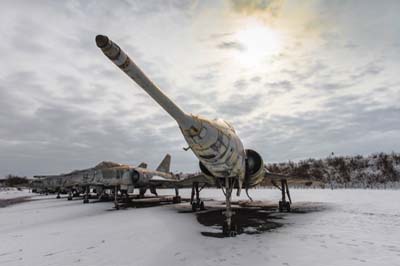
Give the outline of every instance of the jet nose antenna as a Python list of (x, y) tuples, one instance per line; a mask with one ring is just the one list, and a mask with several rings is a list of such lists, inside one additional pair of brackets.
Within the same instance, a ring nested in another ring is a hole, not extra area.
[(197, 129), (200, 125), (198, 121), (194, 120), (192, 116), (185, 113), (170, 99), (157, 87), (127, 55), (120, 47), (106, 36), (102, 35), (97, 35), (95, 39), (97, 45), (107, 57), (141, 87), (145, 91), (168, 113), (174, 118), (182, 129), (189, 129), (193, 127)]
[(97, 35), (95, 39), (96, 43), (99, 48), (103, 48), (104, 47), (108, 44), (109, 40), (107, 36), (103, 35)]

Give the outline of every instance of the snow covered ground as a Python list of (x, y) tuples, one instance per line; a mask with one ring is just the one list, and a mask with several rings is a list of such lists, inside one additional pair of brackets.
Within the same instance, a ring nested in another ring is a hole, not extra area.
[(21, 197), (30, 196), (34, 195), (27, 189), (19, 190), (15, 188), (10, 188), (0, 187), (0, 200), (5, 199), (11, 199)]
[[(400, 265), (400, 192), (393, 190), (337, 190), (296, 189), (291, 192), (294, 201), (320, 202), (330, 207), (320, 212), (283, 214), (284, 226), (258, 235), (240, 235), (234, 238), (214, 238), (202, 236), (201, 232), (210, 229), (198, 223), (194, 213), (177, 213), (177, 206), (169, 205), (147, 208), (114, 210), (111, 202), (82, 204), (81, 200), (68, 201), (64, 198), (56, 200), (54, 195), (48, 196), (33, 196), (33, 201), (16, 204), (0, 209), (0, 265), (197, 265), (327, 265), (387, 265), (393, 266)], [(279, 200), (279, 191), (274, 189), (258, 189), (250, 191), (253, 198), (259, 200)], [(202, 196), (223, 200), (222, 191), (211, 189), (202, 191)], [(189, 195), (190, 191), (185, 189), (182, 194)], [(20, 192), (25, 196), (26, 192)]]

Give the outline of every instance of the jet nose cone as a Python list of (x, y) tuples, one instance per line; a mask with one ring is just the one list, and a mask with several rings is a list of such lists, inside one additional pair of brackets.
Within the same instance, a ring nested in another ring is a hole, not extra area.
[(97, 35), (95, 39), (96, 43), (99, 48), (103, 48), (104, 47), (108, 44), (109, 40), (107, 36), (101, 35)]

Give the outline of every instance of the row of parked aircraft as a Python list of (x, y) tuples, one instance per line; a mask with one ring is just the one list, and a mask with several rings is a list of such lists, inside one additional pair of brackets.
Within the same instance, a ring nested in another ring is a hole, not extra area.
[[(166, 156), (161, 164), (155, 171), (151, 171), (146, 168), (146, 164), (142, 163), (137, 167), (105, 162), (100, 164), (95, 167), (54, 177), (47, 177), (43, 180), (65, 183), (64, 187), (72, 194), (74, 190), (80, 192), (84, 189), (87, 195), (90, 186), (94, 187), (100, 196), (105, 189), (114, 188), (114, 196), (128, 194), (134, 188), (138, 188), (142, 196), (147, 188), (155, 195), (157, 187), (171, 187), (176, 189), (175, 200), (179, 201), (178, 188), (183, 187), (192, 187), (191, 203), (193, 210), (202, 209), (204, 205), (200, 198), (200, 192), (203, 187), (219, 187), (225, 195), (226, 210), (222, 213), (226, 216), (223, 232), (228, 235), (235, 235), (235, 228), (232, 224), (232, 211), (231, 202), (233, 189), (237, 189), (235, 194), (240, 195), (243, 189), (248, 196), (248, 189), (253, 188), (268, 179), (271, 184), (279, 188), (282, 194), (282, 199), (279, 203), (279, 210), (290, 211), (290, 205), (291, 201), (287, 182), (297, 178), (271, 173), (267, 170), (261, 155), (256, 151), (244, 148), (241, 140), (232, 126), (227, 122), (221, 119), (209, 119), (196, 115), (186, 113), (162, 92), (127, 55), (120, 47), (104, 35), (97, 35), (96, 44), (111, 61), (156, 101), (177, 123), (188, 145), (187, 150), (191, 150), (199, 160), (200, 174), (175, 175), (169, 172), (170, 156)], [(56, 181), (58, 178), (64, 181)]]
[[(90, 191), (94, 191), (99, 199), (108, 198), (113, 195), (117, 207), (118, 199), (118, 195), (128, 198), (128, 195), (133, 193), (135, 188), (139, 190), (139, 196), (143, 197), (147, 190), (149, 189), (151, 193), (157, 196), (156, 188), (160, 187), (167, 188), (178, 188), (178, 182), (182, 175), (170, 172), (171, 155), (167, 154), (158, 167), (154, 170), (149, 170), (146, 163), (141, 163), (137, 166), (133, 166), (104, 161), (91, 168), (80, 170), (76, 170), (66, 174), (43, 176), (35, 176), (36, 180), (32, 183), (32, 187), (35, 192), (44, 193), (57, 193), (58, 199), (61, 193), (68, 193), (68, 200), (72, 200), (72, 198), (84, 194), (84, 203), (88, 203)], [(179, 195), (177, 195), (175, 200), (179, 200)]]

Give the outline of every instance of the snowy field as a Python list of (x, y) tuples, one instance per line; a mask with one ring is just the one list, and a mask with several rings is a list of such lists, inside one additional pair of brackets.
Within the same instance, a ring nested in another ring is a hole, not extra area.
[(30, 193), (28, 189), (23, 189), (25, 190), (20, 191), (15, 188), (6, 188), (0, 187), (0, 200), (7, 199), (11, 199), (20, 197), (31, 196), (35, 194)]
[[(202, 236), (201, 232), (210, 229), (198, 223), (194, 213), (177, 213), (177, 206), (169, 205), (146, 208), (114, 210), (111, 202), (83, 204), (81, 200), (68, 201), (64, 198), (56, 200), (54, 195), (48, 196), (33, 196), (32, 201), (0, 208), (0, 265), (121, 265), (301, 265), (341, 265), (387, 265), (393, 266), (400, 265), (400, 191), (390, 190), (334, 190), (296, 189), (291, 191), (294, 201), (319, 202), (330, 207), (320, 212), (283, 214), (282, 227), (256, 235), (243, 234), (233, 238), (214, 238)], [(278, 200), (280, 195), (277, 189), (258, 189), (250, 191), (255, 200)], [(202, 190), (202, 197), (223, 199), (221, 190)], [(30, 193), (25, 191), (19, 192), (14, 191), (12, 197), (25, 196)], [(1, 190), (0, 198), (9, 198), (11, 194)], [(180, 193), (187, 196), (191, 191), (185, 190)]]

